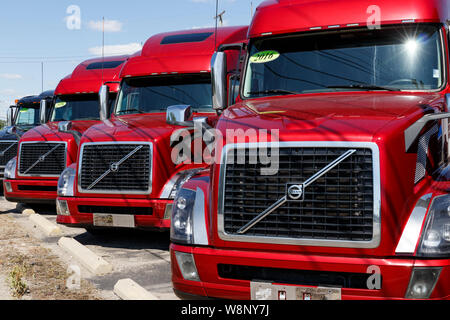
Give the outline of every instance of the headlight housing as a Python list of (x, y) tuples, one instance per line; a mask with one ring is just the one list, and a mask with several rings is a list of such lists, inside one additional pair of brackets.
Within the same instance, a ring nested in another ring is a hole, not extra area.
[(15, 179), (16, 177), (16, 171), (17, 161), (17, 157), (15, 157), (9, 161), (6, 165), (4, 173), (4, 178), (7, 179)]
[(196, 192), (191, 190), (185, 189), (181, 189), (177, 194), (174, 201), (171, 222), (171, 241), (176, 243), (191, 244), (193, 243), (193, 212), (196, 194)]
[(59, 179), (57, 188), (58, 192), (58, 196), (67, 197), (73, 197), (74, 195), (74, 186), (76, 174), (76, 170), (73, 168), (69, 167), (64, 170)]
[(205, 169), (190, 169), (192, 170), (188, 170), (177, 173), (169, 182), (165, 185), (161, 194), (161, 198), (166, 199), (174, 199), (177, 193), (185, 182), (186, 182), (190, 179), (200, 171)]
[(417, 255), (421, 257), (450, 257), (450, 195), (442, 195), (434, 198), (429, 211), (424, 229), (422, 233), (421, 240), (419, 244)]

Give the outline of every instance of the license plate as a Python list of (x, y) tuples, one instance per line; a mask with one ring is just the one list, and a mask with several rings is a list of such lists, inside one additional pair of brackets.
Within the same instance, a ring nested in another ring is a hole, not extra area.
[(116, 227), (131, 228), (135, 228), (135, 221), (134, 216), (130, 215), (123, 215), (101, 214), (94, 214), (93, 216), (94, 226), (105, 227)]
[(251, 282), (251, 299), (254, 300), (341, 300), (341, 288), (314, 287), (305, 287), (281, 285), (275, 285), (267, 283), (255, 282)]

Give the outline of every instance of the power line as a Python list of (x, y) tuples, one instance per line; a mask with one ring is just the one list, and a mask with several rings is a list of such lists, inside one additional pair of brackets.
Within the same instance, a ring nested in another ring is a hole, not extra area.
[(90, 57), (86, 55), (79, 56), (45, 56), (27, 56), (29, 57), (21, 56), (0, 56), (0, 59), (22, 59), (29, 60), (34, 59), (44, 59), (48, 60), (57, 59), (63, 59), (82, 58)]
[(61, 63), (68, 62), (72, 62), (76, 59), (71, 59), (67, 60), (61, 60), (47, 61), (43, 60), (29, 61), (0, 61), (0, 64), (39, 64), (43, 62), (46, 63)]

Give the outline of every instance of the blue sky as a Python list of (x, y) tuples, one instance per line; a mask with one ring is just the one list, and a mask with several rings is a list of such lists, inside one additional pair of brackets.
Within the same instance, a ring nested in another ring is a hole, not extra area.
[[(41, 61), (44, 61), (44, 90), (54, 89), (61, 79), (72, 72), (75, 66), (82, 61), (99, 54), (102, 42), (101, 21), (105, 16), (106, 24), (105, 45), (109, 54), (138, 51), (140, 47), (151, 35), (162, 32), (203, 27), (214, 26), (215, 0), (128, 0), (124, 1), (110, 0), (42, 0), (38, 1), (26, 0), (15, 0), (2, 3), (0, 14), (0, 37), (1, 41), (0, 52), (0, 119), (5, 119), (6, 109), (14, 100), (27, 95), (39, 94), (41, 90)], [(220, 0), (219, 11), (225, 10), (224, 25), (246, 25), (250, 23), (252, 3), (254, 9), (263, 0)], [(72, 5), (80, 10), (81, 24), (78, 29), (76, 11), (68, 11)]]

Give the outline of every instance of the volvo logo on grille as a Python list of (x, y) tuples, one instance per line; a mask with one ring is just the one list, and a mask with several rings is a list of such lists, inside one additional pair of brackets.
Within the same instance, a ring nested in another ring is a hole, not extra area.
[(111, 163), (110, 170), (113, 172), (117, 172), (119, 169), (119, 165), (117, 163), (113, 163), (112, 165)]
[(290, 200), (294, 200), (303, 201), (304, 199), (304, 185), (302, 184), (288, 184), (287, 187), (287, 199)]
[(45, 161), (46, 156), (44, 155), (43, 155), (39, 157), (39, 162), (41, 162)]

